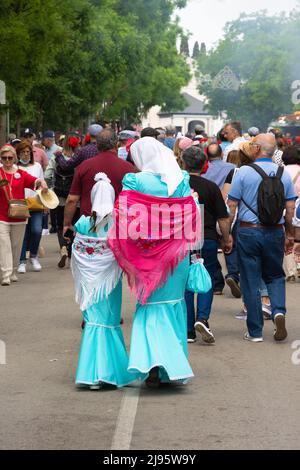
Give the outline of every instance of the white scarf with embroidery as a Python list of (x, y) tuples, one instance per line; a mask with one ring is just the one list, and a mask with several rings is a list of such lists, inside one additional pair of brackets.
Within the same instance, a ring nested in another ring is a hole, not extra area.
[(122, 272), (112, 252), (107, 245), (107, 240), (102, 238), (91, 238), (77, 233), (73, 243), (71, 268), (75, 284), (75, 298), (82, 311), (97, 303), (103, 298), (107, 298), (112, 291), (117, 285), (120, 279)]
[[(97, 238), (91, 237), (77, 233), (72, 246), (72, 256), (71, 267), (75, 285), (75, 298), (82, 311), (97, 303), (103, 298), (107, 298), (119, 282), (122, 272), (112, 252), (108, 247), (106, 238)], [(92, 211), (96, 213), (97, 217), (96, 223), (99, 230), (104, 223), (110, 224), (112, 218), (111, 214), (113, 209), (114, 201), (114, 191), (107, 176), (103, 173), (98, 173), (95, 177), (96, 183), (91, 191)]]

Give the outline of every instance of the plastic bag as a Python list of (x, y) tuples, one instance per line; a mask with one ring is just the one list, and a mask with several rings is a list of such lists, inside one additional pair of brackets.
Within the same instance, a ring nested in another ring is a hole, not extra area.
[(204, 260), (198, 255), (191, 255), (191, 264), (189, 270), (189, 274), (186, 289), (189, 291), (199, 294), (204, 294), (208, 292), (212, 289), (212, 283), (211, 278), (209, 274), (204, 265)]

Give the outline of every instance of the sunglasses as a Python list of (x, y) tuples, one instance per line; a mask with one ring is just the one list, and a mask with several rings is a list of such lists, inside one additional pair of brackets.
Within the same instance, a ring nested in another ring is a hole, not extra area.
[(14, 157), (6, 157), (2, 156), (1, 159), (1, 160), (8, 161), (13, 161), (14, 159)]

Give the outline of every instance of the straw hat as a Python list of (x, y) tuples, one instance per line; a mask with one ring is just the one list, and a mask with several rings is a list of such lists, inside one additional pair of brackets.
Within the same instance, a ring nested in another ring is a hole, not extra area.
[(48, 191), (46, 192), (44, 192), (40, 189), (36, 191), (36, 192), (41, 202), (46, 208), (51, 209), (55, 209), (59, 204), (59, 200), (57, 196), (53, 190), (48, 189)]

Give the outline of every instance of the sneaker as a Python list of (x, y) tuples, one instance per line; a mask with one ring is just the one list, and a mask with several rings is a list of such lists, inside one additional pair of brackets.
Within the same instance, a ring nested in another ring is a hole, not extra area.
[(33, 271), (37, 272), (41, 271), (42, 267), (37, 257), (33, 258), (30, 258), (31, 264), (32, 262)]
[(58, 264), (58, 267), (62, 269), (63, 268), (65, 267), (67, 258), (68, 258), (68, 252), (66, 246), (63, 246), (61, 249), (61, 258)]
[(223, 293), (224, 292), (220, 291), (217, 290), (213, 292), (214, 295), (219, 296), (223, 295)]
[(286, 329), (285, 320), (285, 315), (282, 313), (277, 313), (274, 318), (275, 329), (274, 333), (274, 337), (275, 341), (283, 341), (287, 338), (288, 334)]
[(241, 320), (246, 321), (247, 319), (247, 310), (244, 306), (239, 313), (235, 315), (235, 317), (237, 320)]
[(271, 304), (268, 304), (262, 303), (262, 309), (265, 321), (266, 320), (271, 320), (272, 318), (272, 313)]
[(18, 278), (15, 272), (11, 275), (10, 280), (12, 280), (10, 281), (14, 283), (18, 282)]
[(233, 296), (234, 297), (239, 299), (240, 297), (241, 299), (241, 291), (238, 282), (236, 281), (231, 277), (227, 277), (226, 279), (226, 283), (229, 287)]
[(56, 234), (57, 233), (57, 229), (53, 227), (51, 227), (49, 231), (50, 234)]
[(215, 343), (215, 339), (213, 334), (209, 327), (209, 325), (207, 321), (203, 320), (198, 320), (195, 324), (195, 330), (199, 332), (204, 342), (210, 344)]
[(17, 271), (20, 274), (25, 274), (26, 272), (26, 263), (20, 263), (18, 268)]
[(254, 337), (250, 336), (250, 335), (247, 331), (244, 336), (244, 340), (245, 340), (256, 343), (263, 342), (263, 337)]
[(196, 333), (194, 329), (193, 331), (189, 332), (188, 333), (188, 343), (192, 343), (191, 344), (196, 342), (197, 338), (196, 340)]
[(1, 285), (4, 286), (10, 286), (11, 282), (9, 278), (6, 278), (2, 280)]
[(49, 236), (49, 233), (50, 235), (49, 229), (43, 229), (42, 232), (42, 236)]

